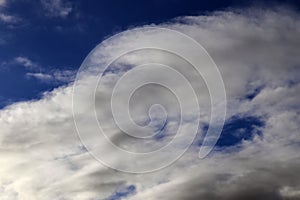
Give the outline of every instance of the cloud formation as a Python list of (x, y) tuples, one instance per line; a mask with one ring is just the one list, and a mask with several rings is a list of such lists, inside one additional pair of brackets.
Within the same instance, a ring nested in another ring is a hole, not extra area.
[[(251, 140), (243, 141), (238, 146), (229, 146), (214, 152), (207, 159), (197, 160), (199, 146), (192, 146), (186, 154), (175, 164), (156, 173), (136, 175), (120, 173), (102, 166), (90, 156), (77, 137), (72, 116), (72, 85), (61, 87), (45, 94), (41, 100), (17, 103), (0, 110), (0, 125), (1, 129), (0, 142), (0, 199), (140, 199), (148, 200), (157, 199), (187, 200), (200, 199), (255, 199), (259, 200), (300, 199), (299, 155), (300, 131), (299, 103), (300, 87), (299, 73), (300, 60), (297, 55), (300, 50), (300, 28), (299, 15), (287, 8), (262, 9), (252, 8), (242, 12), (238, 10), (217, 12), (204, 16), (181, 17), (161, 26), (177, 30), (189, 35), (205, 47), (217, 64), (222, 74), (228, 97), (228, 110), (227, 121), (237, 116), (242, 119), (246, 116), (258, 117), (265, 123), (258, 128), (263, 136), (254, 136)], [(129, 33), (109, 44), (98, 53), (102, 56), (92, 62), (99, 63), (113, 55), (112, 48), (124, 48), (144, 33)], [(110, 130), (111, 138), (125, 147), (136, 149), (147, 146), (147, 144), (140, 145), (125, 138), (108, 123), (106, 130)], [(198, 87), (204, 108), (209, 100), (205, 84)], [(120, 66), (137, 64), (142, 56), (125, 58)], [(86, 105), (83, 97), (81, 102), (82, 120), (88, 118)], [(106, 72), (107, 85), (120, 74), (115, 72)], [(207, 123), (209, 116), (209, 110), (204, 110), (202, 123)], [(89, 80), (84, 78), (80, 89), (84, 90)], [(86, 130), (93, 130), (89, 121), (86, 121)], [(166, 55), (162, 59), (172, 63), (172, 59)], [(159, 146), (163, 140), (156, 140), (154, 147)], [(156, 56), (155, 52), (147, 52), (149, 57)], [(172, 134), (173, 125), (169, 127)], [(101, 110), (105, 115), (106, 109)], [(136, 109), (137, 114), (142, 112)], [(177, 45), (182, 45), (180, 40)]]

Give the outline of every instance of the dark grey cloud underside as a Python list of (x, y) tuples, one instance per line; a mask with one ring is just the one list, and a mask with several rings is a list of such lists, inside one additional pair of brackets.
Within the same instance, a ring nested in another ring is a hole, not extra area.
[(299, 187), (300, 183), (300, 167), (299, 157), (292, 163), (267, 163), (263, 166), (257, 167), (250, 172), (240, 176), (233, 174), (219, 173), (221, 174), (207, 174), (201, 177), (197, 177), (181, 185), (178, 185), (172, 189), (179, 191), (173, 196), (171, 195), (168, 199), (172, 199), (177, 200), (181, 199), (188, 200), (261, 200), (299, 200), (299, 197), (285, 197), (281, 195), (280, 190), (283, 186), (295, 187)]

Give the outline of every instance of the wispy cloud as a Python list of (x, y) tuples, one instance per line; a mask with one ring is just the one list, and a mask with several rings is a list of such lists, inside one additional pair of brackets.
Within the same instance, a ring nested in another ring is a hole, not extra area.
[(29, 69), (33, 69), (38, 68), (38, 65), (34, 62), (28, 58), (27, 57), (19, 56), (17, 57), (15, 57), (14, 60), (16, 63), (21, 65)]
[(18, 22), (19, 21), (19, 17), (18, 19), (17, 17), (6, 13), (5, 10), (5, 9), (7, 5), (7, 1), (5, 0), (0, 0), (0, 21), (1, 21), (7, 24), (14, 24)]
[(17, 18), (14, 16), (1, 13), (0, 14), (0, 20), (6, 23), (14, 23), (18, 22), (18, 18)]
[(26, 73), (26, 76), (31, 77), (33, 77), (40, 80), (45, 81), (49, 81), (53, 79), (53, 77), (51, 75), (42, 73)]
[(17, 64), (22, 66), (26, 68), (29, 72), (25, 73), (28, 78), (34, 78), (39, 80), (45, 83), (52, 83), (56, 84), (63, 83), (68, 83), (74, 80), (76, 73), (74, 70), (65, 70), (51, 69), (47, 69), (42, 67), (36, 62), (35, 62), (29, 58), (24, 56), (19, 56), (14, 58), (13, 62), (11, 62), (5, 65), (13, 64)]
[(47, 16), (52, 17), (59, 17), (64, 18), (68, 16), (72, 11), (72, 3), (66, 0), (41, 0), (41, 3), (43, 7), (46, 11)]
[(72, 70), (52, 70), (52, 71), (45, 73), (40, 73), (42, 72), (36, 73), (30, 73), (32, 72), (26, 73), (26, 76), (30, 78), (35, 78), (43, 82), (48, 83), (68, 83), (73, 81), (75, 77), (76, 73), (76, 71)]

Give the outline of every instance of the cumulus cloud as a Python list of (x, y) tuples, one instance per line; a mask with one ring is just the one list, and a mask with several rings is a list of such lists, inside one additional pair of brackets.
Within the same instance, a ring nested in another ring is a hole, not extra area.
[[(260, 128), (262, 136), (254, 136), (251, 140), (241, 141), (238, 146), (230, 146), (215, 152), (203, 160), (197, 160), (199, 146), (192, 146), (189, 150), (178, 162), (167, 168), (153, 173), (136, 175), (117, 172), (101, 165), (92, 159), (77, 137), (72, 115), (72, 85), (61, 87), (45, 94), (41, 100), (17, 103), (9, 106), (0, 111), (0, 124), (1, 128), (0, 143), (0, 165), (0, 199), (146, 199), (170, 199), (175, 200), (188, 199), (262, 199), (300, 199), (299, 154), (300, 130), (299, 105), (299, 68), (300, 60), (297, 55), (300, 50), (300, 25), (298, 14), (286, 8), (266, 9), (252, 8), (242, 12), (238, 10), (217, 12), (204, 16), (181, 17), (160, 26), (178, 30), (192, 37), (205, 47), (217, 64), (223, 77), (228, 98), (228, 121), (234, 116), (242, 118), (246, 116), (258, 117), (265, 123)], [(89, 60), (90, 64), (100, 64), (113, 55), (112, 49), (125, 49), (144, 33), (130, 32), (95, 52), (95, 60)], [(123, 137), (114, 125), (110, 125), (111, 121), (107, 118), (104, 128), (112, 139), (122, 147), (131, 149), (150, 148), (158, 146), (165, 141), (159, 139), (140, 144)], [(123, 58), (116, 66), (131, 66), (140, 63), (141, 58), (160, 58), (155, 52), (149, 51)], [(122, 69), (115, 71), (108, 71), (105, 76), (106, 87), (101, 91), (109, 93), (110, 86), (122, 73)], [(83, 94), (79, 102), (80, 120), (90, 119), (86, 111), (90, 109), (86, 103), (86, 98)], [(205, 84), (200, 80), (201, 84), (196, 87), (204, 108), (209, 100)], [(183, 69), (187, 69), (187, 63), (181, 63), (169, 55), (164, 54), (160, 59)], [(107, 96), (96, 97), (97, 103), (102, 106), (98, 113), (103, 112), (100, 116), (108, 113), (105, 104)], [(175, 104), (159, 90), (148, 88), (148, 92), (159, 94), (168, 106)], [(91, 77), (81, 77), (80, 89), (84, 93)], [(146, 95), (142, 91), (137, 99), (147, 104), (152, 104), (154, 98), (140, 98)], [(207, 123), (209, 118), (209, 110), (204, 110), (201, 123)], [(85, 131), (96, 130), (92, 123), (85, 120)], [(136, 100), (135, 116), (143, 116)], [(53, 75), (35, 74), (37, 78), (51, 78)], [(177, 123), (168, 125), (168, 134), (172, 132)], [(153, 37), (161, 40), (160, 33), (155, 33)], [(25, 60), (21, 60), (25, 66), (31, 64)], [(193, 75), (187, 70), (186, 75)], [(115, 161), (120, 160), (116, 154)], [(58, 73), (57, 77), (65, 77)], [(198, 80), (197, 76), (190, 80)], [(176, 45), (182, 45), (181, 40)]]

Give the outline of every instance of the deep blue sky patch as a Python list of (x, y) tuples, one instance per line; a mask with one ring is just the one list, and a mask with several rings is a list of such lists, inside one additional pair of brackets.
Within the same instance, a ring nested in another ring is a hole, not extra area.
[[(255, 135), (262, 136), (262, 133), (260, 129), (264, 126), (264, 122), (260, 117), (252, 116), (234, 116), (225, 122), (225, 123), (219, 139), (218, 140), (216, 144), (216, 147), (227, 147), (236, 145), (240, 144), (243, 140), (252, 140)], [(204, 125), (202, 129), (205, 135), (207, 131), (208, 127), (208, 125)], [(199, 136), (197, 140), (198, 140), (198, 145), (202, 144), (203, 137)]]
[(243, 141), (244, 140), (250, 140), (256, 135), (260, 135), (261, 137), (262, 132), (257, 128), (259, 128), (263, 127), (264, 123), (260, 118), (252, 116), (248, 116), (244, 117), (235, 116), (230, 119), (230, 120), (226, 122), (224, 126), (220, 137), (216, 145), (216, 146), (221, 147), (223, 147), (235, 145)]

